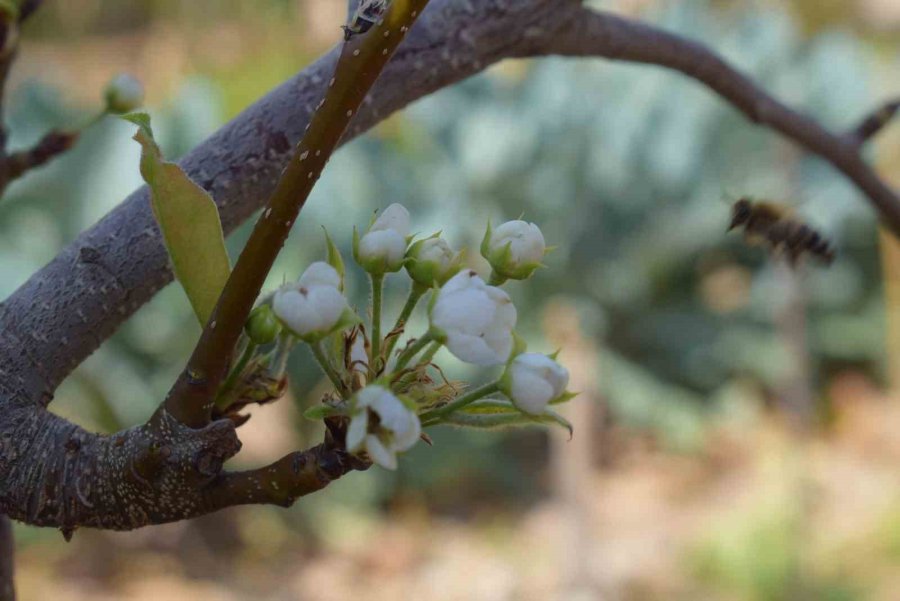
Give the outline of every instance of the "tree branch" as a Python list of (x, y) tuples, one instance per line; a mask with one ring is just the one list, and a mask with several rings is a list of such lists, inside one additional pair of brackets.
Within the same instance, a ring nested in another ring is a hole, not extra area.
[(900, 98), (884, 103), (881, 107), (865, 118), (845, 136), (848, 142), (855, 145), (859, 145), (863, 144), (878, 134), (881, 130), (887, 126), (900, 110)]
[(354, 115), (396, 49), (429, 0), (394, 0), (384, 17), (364, 35), (359, 35), (341, 45), (341, 53), (325, 94), (313, 113), (309, 126), (282, 175), (262, 215), (249, 238), (189, 361), (166, 400), (166, 408), (182, 422), (193, 427), (202, 426), (209, 422), (214, 405), (214, 397), (227, 372), (232, 350), (236, 345), (250, 311), (268, 274), (312, 189)]
[[(221, 473), (221, 464), (240, 448), (232, 424), (224, 419), (199, 428), (188, 428), (163, 407), (146, 425), (109, 436), (92, 435), (44, 410), (59, 382), (139, 307), (171, 279), (167, 256), (149, 207), (146, 190), (140, 190), (66, 248), (0, 306), (0, 509), (14, 518), (41, 525), (127, 528), (191, 517), (229, 505), (252, 502), (285, 503), (357, 467), (337, 446), (322, 446), (286, 457), (268, 468), (237, 474)], [(595, 56), (653, 64), (677, 70), (705, 84), (756, 123), (766, 125), (834, 164), (865, 193), (894, 232), (900, 231), (900, 202), (861, 159), (858, 146), (824, 129), (820, 124), (778, 102), (703, 46), (643, 24), (582, 8), (576, 0), (434, 0), (396, 53), (344, 136), (345, 142), (412, 101), (466, 77), (503, 58), (546, 55)], [(253, 106), (189, 154), (180, 164), (217, 199), (226, 231), (232, 231), (269, 197), (328, 85), (340, 52), (337, 48)]]
[(672, 69), (699, 81), (747, 116), (752, 122), (771, 128), (808, 151), (828, 161), (862, 191), (886, 224), (896, 235), (900, 235), (900, 199), (874, 172), (863, 160), (857, 143), (851, 143), (843, 136), (831, 133), (813, 119), (784, 105), (703, 45), (653, 27), (609, 14), (579, 8), (572, 11), (570, 27), (566, 34), (548, 38), (544, 49), (548, 52), (571, 56), (600, 56), (612, 59), (656, 65)]

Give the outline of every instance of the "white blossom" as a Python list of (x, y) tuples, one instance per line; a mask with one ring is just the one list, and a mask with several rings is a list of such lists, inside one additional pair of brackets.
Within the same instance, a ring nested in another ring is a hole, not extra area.
[(114, 114), (121, 114), (133, 111), (140, 107), (144, 101), (144, 88), (141, 82), (131, 74), (124, 73), (116, 76), (107, 84), (104, 94), (105, 98), (107, 111)]
[(354, 255), (358, 263), (367, 271), (371, 273), (381, 273), (398, 271), (402, 267), (407, 248), (407, 238), (410, 228), (410, 218), (408, 210), (397, 202), (388, 207), (381, 213), (360, 240), (354, 240)]
[[(365, 451), (374, 462), (383, 467), (393, 470), (397, 468), (397, 453), (410, 449), (418, 440), (421, 434), (421, 426), (418, 416), (390, 391), (380, 385), (371, 385), (358, 392), (354, 400), (354, 412), (348, 429), (346, 443), (347, 449), (354, 453)], [(377, 420), (370, 419), (373, 413)]]
[(494, 365), (504, 363), (510, 355), (513, 345), (512, 331), (516, 324), (517, 314), (515, 307), (507, 294), (498, 288), (486, 284), (474, 271), (464, 270), (449, 280), (439, 291), (430, 313), (432, 329), (446, 345), (449, 351), (462, 361), (479, 365)]
[(345, 298), (338, 288), (341, 279), (334, 269), (323, 261), (311, 265), (297, 282), (282, 286), (274, 295), (272, 306), (275, 315), (294, 334), (307, 341), (316, 341), (327, 335), (352, 323), (354, 317)]
[(547, 251), (543, 234), (537, 225), (520, 220), (514, 220), (502, 224), (495, 229), (489, 227), (482, 245), (482, 254), (489, 262), (496, 273), (504, 278), (519, 279), (526, 279), (541, 265), (541, 261)]
[(454, 252), (444, 239), (437, 235), (412, 243), (406, 255), (406, 269), (412, 279), (416, 282), (426, 287), (441, 286), (461, 269), (462, 259), (462, 252)]
[(569, 378), (569, 374), (565, 367), (546, 355), (534, 353), (524, 353), (517, 356), (511, 363), (504, 377), (504, 384), (505, 392), (519, 409), (530, 414), (538, 414), (544, 411), (549, 403), (561, 397), (565, 393)]

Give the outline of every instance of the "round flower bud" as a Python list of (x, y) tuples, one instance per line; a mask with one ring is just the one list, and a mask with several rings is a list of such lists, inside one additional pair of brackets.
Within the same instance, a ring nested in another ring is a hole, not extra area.
[(436, 286), (441, 286), (460, 271), (462, 264), (462, 252), (455, 253), (444, 239), (436, 235), (429, 238), (418, 241), (411, 245), (406, 254), (406, 269), (411, 278), (417, 283), (429, 288)]
[(506, 362), (513, 348), (513, 331), (517, 318), (516, 309), (508, 295), (498, 288), (487, 285), (473, 270), (464, 270), (452, 278), (440, 289), (430, 309), (431, 329), (437, 339), (445, 343), (449, 351), (462, 361), (478, 365), (494, 365)]
[[(393, 470), (397, 468), (397, 453), (410, 449), (418, 440), (421, 434), (421, 423), (415, 412), (409, 408), (398, 398), (387, 389), (378, 385), (370, 385), (358, 392), (354, 399), (353, 411), (350, 424), (347, 431), (346, 444), (348, 450), (355, 453), (365, 451), (374, 462), (383, 467)], [(370, 420), (370, 412), (376, 419)]]
[(331, 266), (323, 262), (312, 264), (296, 283), (283, 285), (274, 295), (272, 306), (275, 316), (296, 336), (307, 342), (315, 342), (334, 332), (345, 328), (358, 321), (338, 287), (341, 278)]
[(548, 356), (535, 353), (522, 353), (514, 358), (508, 367), (501, 381), (501, 389), (519, 409), (530, 414), (540, 414), (546, 409), (547, 405), (563, 396), (569, 380), (569, 373), (565, 368)]
[(107, 112), (114, 114), (124, 114), (135, 110), (144, 104), (144, 89), (142, 83), (131, 74), (124, 73), (116, 76), (107, 84), (104, 94)]
[(267, 305), (261, 305), (252, 311), (245, 325), (245, 331), (252, 342), (257, 345), (262, 345), (270, 343), (275, 340), (280, 331), (281, 327), (271, 307)]
[(354, 231), (353, 251), (355, 260), (368, 272), (374, 274), (381, 274), (398, 271), (403, 265), (407, 247), (407, 238), (410, 228), (410, 217), (406, 208), (399, 204), (395, 203), (385, 209), (372, 224), (361, 239)]
[(481, 246), (481, 252), (491, 265), (495, 273), (502, 278), (519, 280), (526, 279), (541, 265), (541, 261), (547, 251), (543, 234), (537, 225), (520, 220), (505, 222), (493, 230), (489, 225)]

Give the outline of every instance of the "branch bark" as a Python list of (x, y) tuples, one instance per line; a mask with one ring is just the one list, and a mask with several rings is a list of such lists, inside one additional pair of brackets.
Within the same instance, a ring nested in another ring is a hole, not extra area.
[[(120, 529), (192, 517), (230, 505), (245, 503), (289, 503), (298, 496), (317, 489), (358, 466), (334, 444), (291, 455), (267, 468), (241, 474), (222, 474), (220, 465), (240, 448), (232, 425), (223, 419), (200, 428), (188, 428), (163, 407), (146, 425), (109, 436), (91, 435), (45, 410), (58, 383), (138, 308), (171, 279), (166, 253), (151, 214), (146, 190), (141, 189), (65, 249), (0, 306), (0, 504), (0, 511), (33, 524), (60, 526), (65, 532), (82, 525)], [(398, 50), (344, 136), (347, 141), (414, 100), (475, 73), (503, 58), (547, 55), (594, 56), (664, 66), (699, 80), (755, 122), (769, 127), (831, 162), (863, 191), (893, 231), (900, 232), (900, 201), (861, 159), (858, 146), (777, 101), (702, 45), (633, 21), (585, 9), (575, 0), (434, 0)], [(232, 231), (268, 198), (327, 87), (337, 59), (337, 48), (254, 105), (185, 157), (181, 164), (189, 175), (213, 194), (218, 202), (226, 231)]]

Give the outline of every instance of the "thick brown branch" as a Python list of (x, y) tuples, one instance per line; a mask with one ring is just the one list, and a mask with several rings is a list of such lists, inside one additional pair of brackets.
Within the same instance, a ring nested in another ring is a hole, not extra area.
[[(232, 427), (217, 421), (199, 430), (186, 429), (163, 410), (148, 425), (109, 437), (95, 437), (33, 405), (32, 401), (48, 402), (59, 382), (172, 276), (143, 189), (75, 241), (0, 306), (0, 508), (18, 519), (68, 528), (80, 525), (120, 528), (190, 517), (228, 505), (258, 501), (255, 492), (273, 482), (290, 493), (282, 497), (272, 485), (261, 502), (285, 502), (322, 484), (342, 470), (331, 471), (337, 451), (323, 447), (290, 456), (271, 466), (280, 477), (266, 481), (267, 470), (221, 476), (218, 464), (237, 450)], [(832, 162), (866, 194), (895, 232), (900, 230), (900, 209), (896, 197), (862, 161), (857, 146), (829, 132), (814, 121), (784, 106), (701, 45), (638, 23), (581, 8), (575, 0), (432, 0), (431, 6), (391, 61), (344, 137), (352, 138), (411, 101), (474, 73), (502, 58), (545, 55), (599, 56), (669, 67), (699, 80), (758, 123), (766, 125)], [(245, 219), (268, 197), (325, 90), (338, 57), (335, 50), (251, 108), (186, 157), (181, 165), (217, 199), (227, 232)], [(90, 466), (95, 488), (85, 492), (84, 468)], [(108, 508), (96, 504), (100, 498), (111, 500)], [(170, 487), (184, 503), (167, 496)]]
[[(67, 537), (78, 527), (124, 530), (197, 517), (229, 506), (249, 504), (291, 505), (298, 497), (315, 492), (352, 470), (368, 468), (368, 464), (348, 454), (328, 435), (325, 443), (306, 451), (294, 453), (267, 467), (242, 473), (222, 472), (223, 463), (241, 449), (231, 420), (218, 420), (201, 429), (189, 429), (162, 409), (145, 425), (107, 436), (91, 434), (43, 409), (22, 405), (9, 408), (0, 429), (0, 511), (29, 524), (60, 528)], [(0, 560), (0, 584), (4, 565)]]
[[(35, 274), (0, 307), (0, 388), (46, 403), (61, 380), (172, 277), (164, 247), (152, 216), (146, 189), (141, 189), (61, 252), (52, 262)], [(572, 2), (533, 0), (511, 3), (501, 0), (475, 0), (461, 3), (454, 0), (433, 0), (388, 65), (352, 123), (344, 141), (354, 138), (408, 103), (477, 72), (501, 58), (526, 52), (534, 40), (526, 33), (541, 23), (558, 23), (559, 7)], [(188, 174), (212, 193), (218, 204), (226, 233), (248, 218), (271, 194), (330, 79), (338, 54), (337, 48), (254, 105), (180, 161)]]

